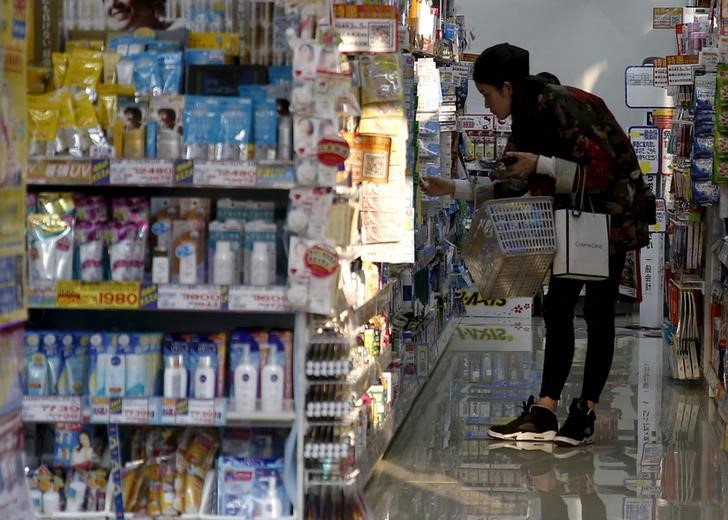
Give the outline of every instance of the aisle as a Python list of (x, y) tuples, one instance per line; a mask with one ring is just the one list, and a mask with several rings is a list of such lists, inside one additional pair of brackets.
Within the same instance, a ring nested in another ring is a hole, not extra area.
[[(366, 492), (375, 520), (456, 520), (515, 519), (576, 520), (627, 519), (634, 520), (719, 519), (728, 518), (728, 474), (720, 475), (728, 466), (728, 452), (720, 450), (720, 424), (715, 408), (702, 388), (678, 385), (665, 378), (660, 338), (635, 337), (629, 330), (620, 330), (611, 376), (597, 411), (596, 442), (591, 447), (574, 449), (554, 448), (552, 444), (515, 443), (487, 441), (487, 424), (520, 412), (520, 402), (537, 391), (543, 356), (542, 325), (469, 319), (459, 325), (442, 360), (384, 460), (377, 467)], [(575, 365), (563, 396), (566, 403), (579, 394), (585, 349), (585, 330), (579, 329)], [(566, 417), (563, 408), (558, 417)]]

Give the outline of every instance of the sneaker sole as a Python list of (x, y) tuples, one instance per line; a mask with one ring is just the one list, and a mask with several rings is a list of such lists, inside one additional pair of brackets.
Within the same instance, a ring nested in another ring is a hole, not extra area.
[(570, 437), (560, 436), (556, 435), (553, 441), (557, 446), (568, 447), (575, 447), (587, 445), (594, 443), (592, 437), (586, 438), (580, 441), (576, 439), (568, 438)]
[(541, 433), (523, 432), (518, 432), (511, 434), (501, 434), (492, 430), (488, 430), (488, 435), (493, 438), (502, 440), (525, 441), (536, 441), (553, 442), (558, 432), (550, 431)]
[(541, 451), (550, 454), (554, 452), (554, 446), (553, 442), (541, 441), (542, 442), (535, 441), (531, 442), (527, 441), (507, 441), (503, 442), (494, 442), (488, 447), (491, 449), (510, 449), (520, 451)]

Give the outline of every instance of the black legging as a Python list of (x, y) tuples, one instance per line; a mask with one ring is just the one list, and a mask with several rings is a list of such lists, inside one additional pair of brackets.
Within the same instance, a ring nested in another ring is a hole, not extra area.
[(581, 289), (586, 285), (584, 312), (587, 328), (587, 352), (581, 398), (597, 403), (607, 380), (613, 359), (615, 334), (615, 305), (620, 281), (626, 258), (625, 254), (610, 255), (609, 264), (610, 276), (608, 280), (597, 282), (588, 282), (552, 277), (544, 303), (544, 316), (546, 328), (546, 338), (545, 355), (540, 396), (559, 400), (571, 368), (575, 349), (574, 320), (574, 311)]

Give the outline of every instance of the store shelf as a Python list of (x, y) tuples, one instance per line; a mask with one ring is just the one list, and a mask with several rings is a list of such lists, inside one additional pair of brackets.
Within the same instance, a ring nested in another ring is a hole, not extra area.
[(386, 308), (391, 306), (393, 292), (394, 286), (400, 281), (397, 280), (389, 282), (374, 296), (359, 306), (347, 311), (342, 312), (340, 317), (343, 321), (348, 314), (350, 322), (352, 328), (355, 329), (367, 323), (368, 320)]
[[(234, 410), (226, 398), (210, 400), (184, 399), (165, 399), (160, 397), (140, 398), (110, 398), (68, 397), (55, 396), (47, 397), (33, 397), (25, 396), (23, 403), (23, 422), (59, 423), (67, 422), (76, 423), (185, 426), (241, 426), (245, 425), (268, 426), (289, 426), (296, 420), (293, 401), (286, 401), (282, 411), (274, 413), (258, 411), (241, 413)], [(260, 402), (256, 409), (261, 410)]]
[(158, 187), (188, 187), (242, 189), (291, 189), (295, 184), (295, 164), (291, 161), (208, 161), (145, 159), (90, 159), (76, 160), (69, 158), (30, 161), (27, 183), (31, 185), (99, 186)]
[(88, 310), (156, 310), (279, 313), (291, 313), (286, 294), (286, 286), (259, 287), (255, 286), (173, 285), (160, 285), (135, 282), (97, 282), (60, 281), (41, 284), (33, 284), (29, 289), (29, 308), (83, 309)]
[(392, 356), (391, 350), (388, 350), (380, 355), (375, 361), (352, 372), (347, 382), (351, 386), (353, 395), (360, 396), (366, 392), (371, 386), (375, 384), (379, 376), (380, 372), (384, 371), (391, 364)]

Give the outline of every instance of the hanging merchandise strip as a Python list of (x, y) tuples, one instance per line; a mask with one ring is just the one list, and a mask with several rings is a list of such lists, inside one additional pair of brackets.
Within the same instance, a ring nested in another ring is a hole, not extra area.
[(122, 478), (122, 470), (121, 441), (118, 424), (110, 424), (108, 428), (109, 449), (111, 457), (111, 477), (113, 484), (113, 501), (115, 509), (115, 518), (118, 520), (124, 520), (125, 517), (124, 512), (123, 489)]

